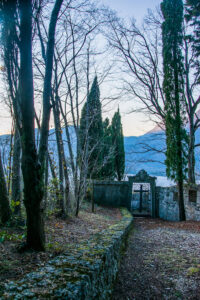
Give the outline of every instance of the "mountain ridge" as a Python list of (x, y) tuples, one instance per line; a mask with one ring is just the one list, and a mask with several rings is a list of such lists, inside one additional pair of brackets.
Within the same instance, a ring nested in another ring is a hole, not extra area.
[[(155, 130), (153, 129), (144, 134), (140, 136), (132, 136), (124, 137), (125, 157), (125, 174), (135, 174), (141, 170), (141, 169), (145, 169), (149, 174), (157, 176), (166, 176), (165, 159), (165, 154), (164, 154), (166, 146), (165, 143), (165, 130), (157, 130), (158, 128)], [(8, 149), (10, 141), (10, 134), (0, 135), (0, 147), (2, 154), (4, 165), (6, 165), (9, 158), (9, 153)], [(57, 163), (56, 153), (57, 155), (57, 147), (56, 142), (55, 129), (51, 129), (49, 137), (49, 150), (54, 154), (54, 158)], [(73, 128), (71, 125), (70, 130), (70, 134), (72, 141), (72, 145), (74, 153), (76, 153), (76, 136)], [(63, 130), (63, 136), (65, 151), (67, 157), (69, 154), (67, 144), (67, 140), (64, 128)], [(196, 163), (197, 167), (200, 163), (200, 152), (198, 147), (195, 152)], [(200, 129), (198, 129), (195, 135), (197, 143), (200, 143)], [(36, 137), (38, 133), (36, 128)]]

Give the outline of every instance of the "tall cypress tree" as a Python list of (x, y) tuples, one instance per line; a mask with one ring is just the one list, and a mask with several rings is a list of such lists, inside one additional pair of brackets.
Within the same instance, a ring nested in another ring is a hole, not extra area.
[(88, 171), (87, 178), (97, 179), (101, 178), (102, 156), (103, 129), (101, 109), (100, 96), (98, 81), (96, 76), (94, 79), (90, 92), (88, 96), (87, 101), (83, 107), (82, 112), (80, 123), (80, 146), (83, 151), (87, 145), (88, 148)]
[(125, 158), (124, 143), (124, 139), (121, 121), (121, 116), (118, 107), (118, 110), (114, 115), (112, 119), (112, 137), (114, 149), (114, 169), (118, 180), (121, 181), (123, 177), (125, 168)]
[(195, 60), (194, 58), (194, 64), (197, 69), (199, 76), (199, 83), (200, 81), (200, 64), (199, 60), (200, 54), (200, 1), (198, 0), (187, 0), (186, 3), (186, 12), (185, 17), (186, 19), (194, 29), (191, 34), (190, 37), (196, 58)]
[(106, 118), (103, 123), (103, 136), (102, 155), (103, 159), (102, 162), (102, 167), (101, 171), (102, 179), (113, 179), (114, 177), (114, 149), (112, 137), (112, 127), (109, 123), (109, 120), (110, 119)]
[(184, 106), (184, 102), (183, 59), (181, 49), (183, 42), (183, 32), (182, 28), (183, 20), (183, 5), (182, 0), (164, 0), (161, 4), (161, 8), (164, 19), (162, 26), (163, 54), (163, 60), (164, 76), (163, 87), (166, 103), (165, 102), (166, 118), (166, 142), (167, 146), (166, 157), (166, 168), (167, 176), (175, 180), (178, 184), (179, 198), (179, 212), (180, 220), (185, 220), (185, 212), (183, 194), (183, 183), (186, 166), (184, 147), (186, 139), (186, 133), (183, 127)]

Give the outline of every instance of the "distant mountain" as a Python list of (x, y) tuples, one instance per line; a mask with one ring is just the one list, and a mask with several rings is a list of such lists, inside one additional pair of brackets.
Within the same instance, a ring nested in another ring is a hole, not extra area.
[[(141, 169), (145, 169), (149, 174), (157, 176), (166, 176), (165, 167), (164, 160), (165, 162), (165, 131), (160, 128), (160, 126), (156, 126), (154, 129), (141, 136), (134, 136), (124, 137), (126, 174), (134, 174), (141, 170)], [(6, 166), (9, 158), (10, 152), (9, 154), (10, 135), (2, 135), (0, 138), (0, 149), (5, 167), (6, 172)], [(51, 129), (49, 135), (49, 150), (54, 159), (57, 165), (57, 149), (55, 131), (54, 129)], [(73, 127), (70, 127), (69, 129), (72, 142), (72, 146), (74, 154), (76, 153), (76, 137), (75, 132)], [(63, 131), (63, 137), (66, 156), (70, 155), (69, 154), (67, 144), (67, 140), (64, 128)], [(199, 168), (200, 162), (200, 148), (197, 148), (195, 154), (197, 167)], [(200, 143), (200, 129), (198, 129), (196, 133), (196, 143)], [(37, 143), (38, 135), (38, 131), (36, 129), (36, 145)]]
[[(157, 176), (166, 176), (166, 170), (164, 162), (165, 160), (165, 154), (164, 154), (166, 146), (165, 141), (166, 137), (165, 136), (165, 131), (160, 128), (162, 127), (157, 125), (150, 131), (145, 134), (138, 137), (133, 136), (125, 137), (124, 139), (126, 159), (126, 172), (132, 174), (136, 174), (139, 170), (144, 169), (150, 174)], [(196, 166), (199, 170), (200, 160), (200, 148), (198, 147), (195, 151)], [(200, 142), (200, 127), (196, 132), (195, 136), (196, 140), (196, 144)], [(187, 132), (189, 130), (189, 126), (187, 124), (186, 128)]]
[(160, 176), (165, 176), (165, 164), (164, 166), (165, 157), (164, 153), (165, 149), (165, 132), (161, 130), (157, 130), (155, 131), (151, 131), (141, 136), (137, 137), (132, 136), (130, 137), (124, 137), (125, 152), (126, 158), (125, 160), (126, 164), (126, 173), (134, 174), (141, 170), (141, 169), (145, 169), (149, 174)]
[(146, 133), (146, 134), (157, 133), (161, 131), (164, 131), (165, 129), (165, 128), (164, 124), (160, 124), (162, 123), (158, 124), (151, 130)]

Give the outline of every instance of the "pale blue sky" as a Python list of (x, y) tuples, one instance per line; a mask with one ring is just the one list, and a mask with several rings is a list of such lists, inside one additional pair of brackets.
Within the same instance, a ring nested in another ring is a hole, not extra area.
[[(154, 10), (157, 6), (159, 6), (162, 0), (100, 0), (100, 3), (104, 4), (104, 5), (109, 7), (117, 12), (120, 17), (127, 19), (134, 18), (137, 24), (141, 24), (144, 17), (147, 13), (148, 9)], [(120, 103), (120, 108), (122, 116), (123, 131), (125, 136), (132, 136), (132, 135), (136, 136), (141, 135), (147, 132), (152, 129), (155, 125), (152, 121), (148, 121), (147, 117), (142, 114), (134, 113), (128, 114), (126, 113), (131, 111), (135, 104), (131, 101), (127, 103)]]
[(116, 10), (120, 16), (125, 17), (125, 18), (128, 17), (130, 18), (134, 17), (136, 20), (140, 22), (143, 18), (146, 13), (148, 8), (153, 9), (157, 6), (163, 1), (160, 0), (101, 0), (100, 2), (107, 6), (108, 6), (112, 9)]
[[(104, 0), (99, 0), (99, 3), (109, 7), (117, 12), (120, 17), (127, 18), (135, 18), (137, 23), (140, 23), (147, 12), (148, 8), (153, 9), (160, 4), (162, 0)], [(122, 114), (122, 118), (124, 133), (126, 136), (135, 135), (139, 135), (143, 134), (152, 129), (153, 123), (147, 121), (147, 120), (143, 115), (133, 114), (127, 114), (126, 112), (130, 111), (132, 103), (126, 107), (124, 103), (119, 107), (123, 109)], [(5, 107), (0, 103), (0, 134), (9, 133), (11, 126), (11, 118), (9, 118), (9, 114), (5, 111)], [(0, 91), (4, 89), (0, 83), (0, 85)]]

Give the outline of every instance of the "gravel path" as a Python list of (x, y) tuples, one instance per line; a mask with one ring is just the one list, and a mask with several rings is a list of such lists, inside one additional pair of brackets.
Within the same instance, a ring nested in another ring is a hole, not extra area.
[(141, 300), (150, 299), (195, 299), (200, 300), (200, 222), (168, 222), (159, 220), (136, 218), (134, 222), (134, 229), (129, 238), (127, 250), (122, 260), (121, 265), (113, 294), (112, 300), (132, 300), (137, 299)]

